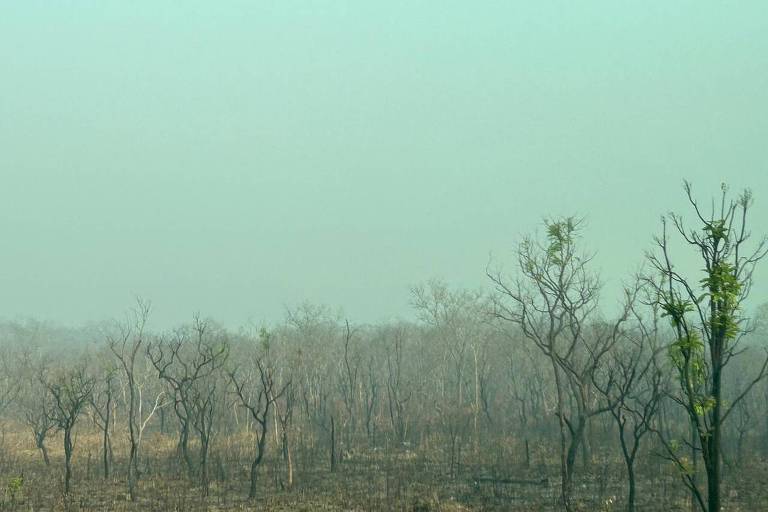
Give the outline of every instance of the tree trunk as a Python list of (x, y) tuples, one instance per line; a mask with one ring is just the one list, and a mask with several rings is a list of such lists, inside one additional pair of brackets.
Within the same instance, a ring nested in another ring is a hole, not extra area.
[(258, 457), (252, 462), (250, 474), (250, 478), (249, 499), (253, 499), (256, 498), (257, 492), (257, 484), (258, 468), (260, 461), (260, 457)]
[(108, 420), (105, 424), (103, 435), (103, 476), (105, 480), (109, 478), (109, 438), (108, 429), (109, 423)]
[(138, 464), (137, 459), (138, 453), (136, 409), (136, 391), (133, 373), (131, 370), (128, 380), (130, 395), (128, 417), (130, 448), (129, 457), (128, 478), (129, 496), (131, 501), (135, 502), (137, 499), (136, 489), (138, 476)]
[(71, 428), (66, 428), (64, 432), (64, 439), (65, 461), (65, 494), (68, 495), (70, 494), (71, 484), (71, 474), (72, 476), (71, 462), (72, 452), (73, 448), (71, 436)]
[[(691, 458), (693, 469), (693, 473), (691, 477), (694, 488), (697, 484), (698, 462), (696, 447), (698, 443), (698, 435), (697, 428), (693, 420), (690, 420), (690, 442)], [(695, 491), (691, 488), (690, 499), (690, 508), (691, 512), (697, 512), (697, 503), (698, 503)]]
[(136, 486), (137, 482), (137, 474), (136, 451), (137, 451), (135, 442), (131, 439), (130, 453), (129, 457), (128, 478), (128, 487), (130, 500), (134, 502), (137, 500)]
[(581, 441), (582, 447), (581, 453), (582, 455), (582, 465), (587, 472), (591, 466), (592, 453), (591, 452), (591, 440), (593, 433), (593, 426), (591, 420), (587, 417), (585, 424), (584, 435), (583, 433)]
[(568, 485), (569, 489), (572, 489), (574, 467), (581, 442), (581, 437), (582, 433), (581, 429), (578, 425), (572, 434), (571, 432), (571, 437), (567, 452), (566, 461), (568, 481)]
[(187, 468), (187, 473), (190, 480), (194, 479), (194, 465), (190, 455), (188, 447), (189, 431), (188, 422), (182, 421), (180, 425), (178, 448), (179, 455), (183, 461)]
[(721, 367), (719, 354), (713, 354), (712, 396), (714, 400), (714, 404), (712, 412), (711, 437), (708, 441), (707, 446), (709, 454), (706, 466), (707, 472), (708, 504), (708, 512), (719, 512), (721, 509), (720, 484), (721, 474), (721, 439), (722, 429), (721, 412), (722, 408), (721, 391)]
[(293, 484), (293, 468), (291, 452), (289, 444), (289, 440), (287, 431), (284, 426), (282, 436), (282, 445), (283, 459), (286, 463), (287, 469), (287, 488), (290, 489)]
[(564, 414), (564, 401), (559, 369), (553, 356), (551, 360), (553, 366), (557, 396), (557, 401), (558, 419), (560, 435), (560, 455), (561, 477), (561, 498), (566, 512), (572, 512), (571, 501), (571, 474), (567, 454), (567, 427)]
[(628, 447), (625, 436), (625, 425), (622, 420), (621, 413), (613, 411), (614, 417), (618, 426), (620, 443), (627, 470), (628, 480), (628, 499), (627, 508), (628, 512), (635, 512), (636, 490), (636, 478), (634, 468), (634, 463), (636, 454), (639, 447), (639, 437), (634, 437), (634, 443), (631, 450)]
[(330, 451), (330, 468), (331, 472), (335, 472), (336, 460), (335, 435), (335, 427), (334, 418), (335, 417), (331, 416), (331, 429), (330, 434), (331, 438)]
[(628, 484), (629, 488), (628, 495), (628, 512), (635, 512), (636, 490), (636, 481), (634, 469), (634, 464), (628, 463), (627, 469), (628, 471)]
[(290, 490), (293, 486), (293, 468), (292, 457), (290, 447), (287, 447), (287, 466), (288, 470), (287, 481), (287, 486)]
[(526, 468), (530, 468), (530, 461), (531, 463), (530, 456), (530, 452), (529, 441), (526, 437), (525, 442), (525, 452)]
[(206, 436), (201, 436), (200, 456), (201, 472), (201, 482), (203, 497), (208, 496), (209, 492), (208, 460), (209, 442), (209, 438)]
[(46, 466), (50, 466), (50, 461), (47, 448), (45, 445), (45, 433), (36, 433), (35, 438), (37, 448), (40, 450)]

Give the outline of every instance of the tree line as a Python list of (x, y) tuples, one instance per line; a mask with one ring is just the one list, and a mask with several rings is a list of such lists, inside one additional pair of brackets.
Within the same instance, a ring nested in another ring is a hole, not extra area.
[[(639, 458), (657, 458), (674, 467), (694, 506), (705, 512), (722, 510), (724, 470), (754, 455), (768, 458), (768, 400), (766, 344), (768, 305), (760, 306), (751, 318), (745, 303), (752, 288), (754, 269), (767, 253), (766, 239), (751, 238), (748, 222), (752, 196), (748, 190), (732, 198), (726, 187), (710, 207), (703, 208), (685, 183), (689, 219), (676, 214), (665, 216), (641, 272), (627, 277), (619, 298), (603, 298), (601, 278), (581, 237), (583, 222), (575, 217), (546, 219), (543, 232), (519, 240), (513, 261), (493, 262), (486, 270), (490, 287), (485, 290), (459, 289), (435, 279), (411, 288), (411, 304), (418, 320), (371, 325), (354, 323), (332, 309), (307, 303), (287, 311), (285, 321), (275, 326), (231, 330), (197, 314), (186, 324), (165, 332), (150, 331), (151, 304), (141, 298), (122, 320), (70, 331), (30, 321), (3, 324), (0, 414), (5, 428), (21, 424), (30, 434), (44, 464), (51, 464), (48, 448), (53, 433), (62, 433), (64, 493), (72, 490), (76, 429), (90, 429), (100, 433), (100, 472), (108, 479), (118, 467), (131, 500), (139, 499), (141, 478), (151, 471), (181, 472), (207, 495), (214, 473), (221, 473), (212, 455), (227, 439), (248, 434), (248, 497), (258, 498), (258, 478), (267, 457), (275, 461), (280, 486), (288, 490), (297, 483), (297, 450), (306, 458), (326, 461), (330, 473), (344, 460), (381, 447), (406, 452), (439, 447), (449, 479), (472, 476), (500, 450), (529, 467), (537, 454), (550, 454), (558, 461), (560, 503), (565, 511), (575, 510), (579, 472), (587, 473), (597, 455), (620, 457), (626, 470), (626, 510), (636, 510)], [(149, 431), (174, 438), (173, 463), (159, 470), (144, 441)], [(119, 436), (128, 452), (115, 455), (113, 441)]]

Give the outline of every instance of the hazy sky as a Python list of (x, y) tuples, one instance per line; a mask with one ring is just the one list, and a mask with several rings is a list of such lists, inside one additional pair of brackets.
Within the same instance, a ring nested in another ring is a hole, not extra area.
[[(505, 262), (520, 235), (534, 230), (547, 215), (582, 214), (588, 217), (587, 243), (599, 252), (597, 263), (613, 284), (638, 267), (665, 210), (686, 211), (680, 181), (687, 176), (705, 201), (718, 191), (720, 181), (755, 190), (754, 231), (768, 231), (768, 12), (764, 2), (658, 2), (276, 1), (17, 1), (0, 3), (0, 317), (34, 316), (73, 324), (121, 315), (137, 293), (154, 301), (154, 324), (167, 327), (200, 311), (233, 326), (254, 320), (279, 321), (286, 306), (308, 300), (342, 307), (351, 319), (368, 322), (409, 315), (409, 286), (436, 276), (458, 286), (483, 287), (489, 253)], [(754, 292), (768, 301), (768, 282)]]

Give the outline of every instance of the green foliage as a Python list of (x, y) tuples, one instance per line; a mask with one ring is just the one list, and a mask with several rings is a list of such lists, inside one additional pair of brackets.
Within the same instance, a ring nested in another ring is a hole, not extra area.
[(704, 345), (700, 337), (694, 333), (680, 337), (669, 346), (669, 352), (671, 360), (680, 373), (681, 378), (685, 377), (687, 371), (687, 384), (686, 388), (696, 389), (702, 385), (706, 379), (707, 373), (707, 369), (705, 359)]
[(685, 360), (690, 359), (692, 354), (703, 353), (703, 343), (698, 335), (694, 334), (681, 337), (671, 344), (669, 348), (671, 358), (676, 365), (677, 366), (684, 364)]
[(11, 501), (15, 501), (17, 496), (22, 493), (23, 487), (23, 483), (24, 479), (22, 474), (22, 476), (16, 476), (9, 479), (7, 487), (7, 493), (10, 497)]
[(564, 264), (563, 255), (568, 252), (568, 247), (573, 244), (577, 229), (577, 223), (574, 217), (567, 217), (559, 220), (546, 222), (547, 236), (549, 243), (547, 250), (547, 255), (555, 264), (560, 265)]
[(694, 405), (694, 411), (698, 416), (702, 416), (713, 409), (716, 403), (715, 397), (709, 396), (704, 396), (695, 400)]
[(703, 229), (708, 239), (709, 239), (713, 242), (718, 243), (722, 240), (727, 239), (728, 235), (728, 231), (725, 219), (720, 219), (706, 225)]
[[(671, 360), (679, 372), (685, 388), (694, 390), (701, 386), (706, 378), (706, 366), (704, 344), (701, 338), (696, 332), (692, 332), (685, 329), (680, 329), (681, 334), (668, 348)], [(684, 300), (669, 294), (664, 294), (660, 303), (663, 317), (669, 317), (674, 328), (681, 328), (685, 326), (685, 316), (695, 310), (694, 305), (690, 300)]]
[(738, 302), (742, 288), (742, 284), (736, 274), (735, 266), (727, 261), (717, 261), (700, 282), (710, 300), (714, 306), (714, 311), (710, 319), (710, 325), (713, 332), (721, 333), (727, 341), (734, 338), (739, 334), (739, 327), (735, 314), (738, 309)]
[(684, 474), (691, 476), (695, 475), (695, 470), (693, 465), (691, 462), (690, 458), (683, 456), (679, 460), (680, 467)]
[(676, 297), (674, 295), (664, 294), (660, 305), (662, 309), (662, 317), (670, 317), (673, 327), (678, 327), (682, 326), (686, 314), (695, 310), (692, 302), (688, 300), (683, 300)]

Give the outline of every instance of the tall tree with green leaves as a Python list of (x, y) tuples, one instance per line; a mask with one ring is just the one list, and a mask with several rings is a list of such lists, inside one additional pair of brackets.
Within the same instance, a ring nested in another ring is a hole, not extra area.
[[(724, 423), (735, 407), (766, 374), (768, 357), (759, 370), (741, 389), (728, 393), (735, 397), (729, 404), (724, 401), (723, 378), (727, 365), (740, 353), (739, 342), (751, 328), (749, 320), (743, 313), (743, 306), (752, 286), (755, 266), (768, 254), (768, 241), (765, 237), (749, 248), (750, 233), (747, 229), (747, 216), (753, 200), (750, 190), (745, 190), (735, 199), (729, 198), (727, 186), (722, 185), (719, 204), (713, 202), (708, 215), (693, 197), (690, 183), (685, 182), (684, 187), (688, 201), (696, 216), (697, 229), (687, 229), (680, 215), (670, 214), (662, 220), (662, 235), (656, 238), (657, 250), (647, 255), (651, 265), (661, 276), (661, 280), (648, 279), (648, 283), (657, 287), (659, 304), (673, 328), (674, 338), (669, 347), (670, 358), (677, 371), (678, 390), (670, 397), (684, 409), (690, 420), (695, 439), (689, 443), (694, 461), (682, 454), (680, 443), (660, 435), (668, 457), (680, 469), (683, 480), (701, 509), (706, 512), (719, 512), (721, 508), (721, 449)], [(668, 222), (681, 238), (684, 246), (692, 248), (703, 268), (698, 278), (687, 276), (673, 263), (672, 244), (668, 235)], [(699, 455), (705, 465), (706, 493), (696, 478), (695, 460)]]

